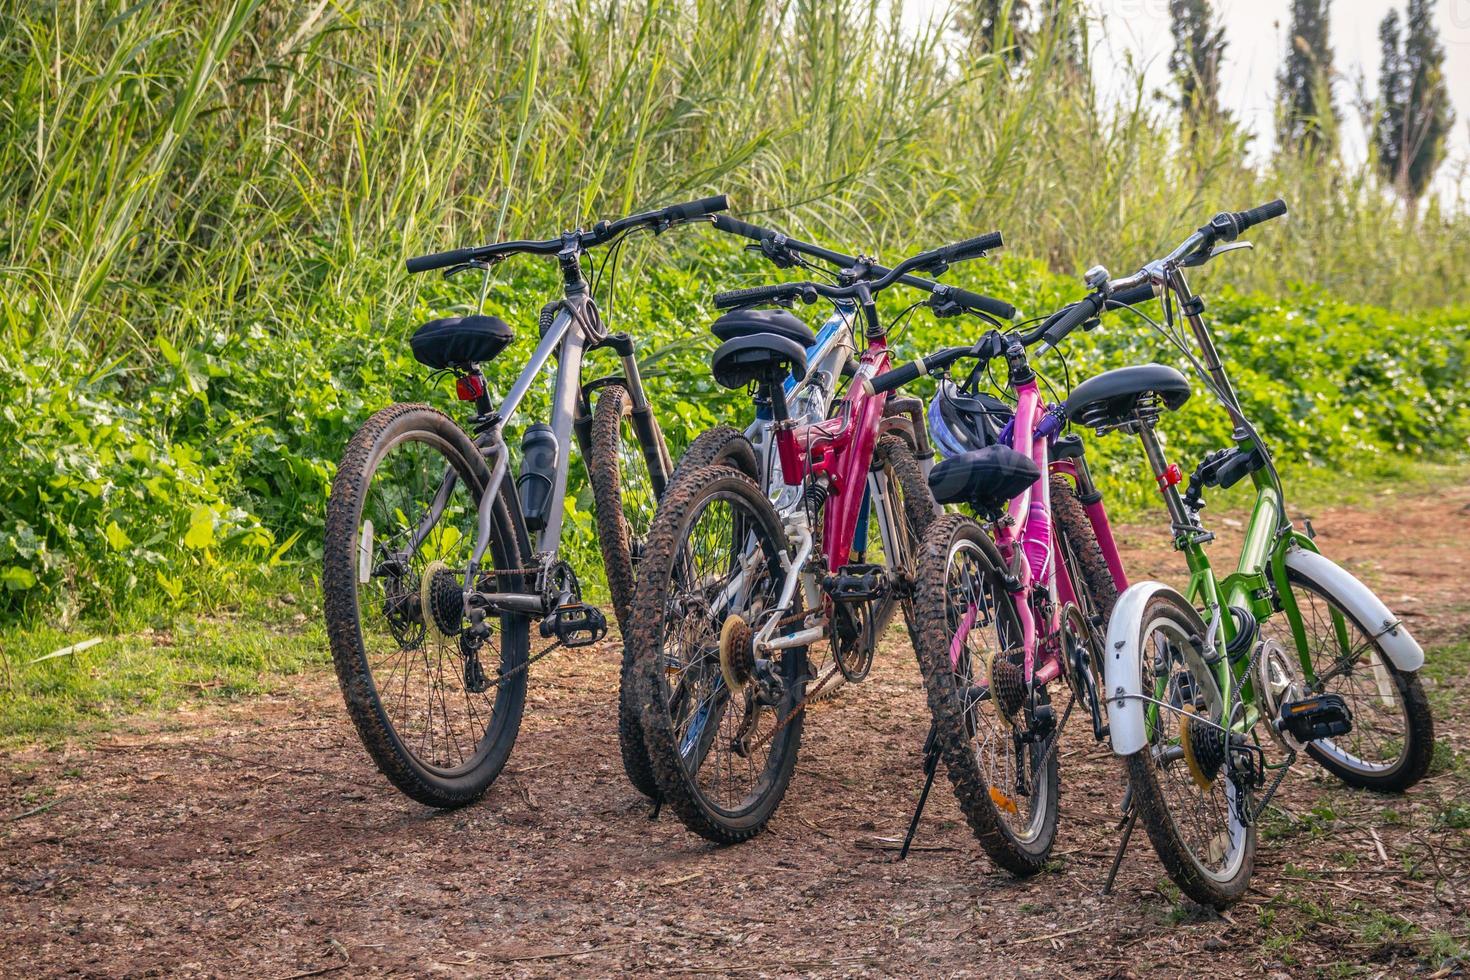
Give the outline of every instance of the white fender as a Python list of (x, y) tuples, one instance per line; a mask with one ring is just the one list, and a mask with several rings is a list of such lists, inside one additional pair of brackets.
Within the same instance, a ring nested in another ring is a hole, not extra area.
[[(1131, 755), (1144, 747), (1146, 742), (1141, 680), (1139, 643), (1144, 625), (1142, 619), (1149, 600), (1162, 593), (1171, 593), (1179, 599), (1183, 608), (1192, 609), (1187, 600), (1171, 587), (1157, 581), (1142, 581), (1129, 586), (1118, 599), (1111, 615), (1107, 635), (1104, 670), (1105, 684), (1104, 697), (1113, 752), (1121, 757)], [(1202, 620), (1196, 623), (1199, 636), (1205, 636), (1206, 628)]]
[(1286, 566), (1317, 585), (1375, 639), (1383, 652), (1400, 671), (1410, 672), (1418, 670), (1424, 663), (1424, 652), (1404, 625), (1371, 590), (1345, 569), (1317, 553), (1298, 547), (1288, 550), (1285, 559)]

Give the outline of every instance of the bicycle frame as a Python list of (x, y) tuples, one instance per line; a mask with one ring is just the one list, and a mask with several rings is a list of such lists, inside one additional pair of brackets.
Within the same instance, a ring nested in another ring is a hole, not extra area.
[[(824, 639), (830, 626), (825, 621), (775, 638), (777, 623), (790, 608), (800, 586), (812, 612), (820, 611), (822, 595), (816, 574), (808, 567), (814, 540), (805, 513), (805, 495), (797, 491), (814, 478), (824, 479), (828, 488), (824, 504), (823, 556), (826, 573), (834, 575), (850, 562), (854, 548), (865, 549), (865, 519), (869, 506), (875, 510), (886, 554), (894, 554), (894, 508), (878, 475), (869, 472), (879, 435), (897, 420), (885, 419), (888, 394), (867, 394), (862, 382), (888, 369), (891, 357), (885, 334), (873, 334), (859, 358), (858, 370), (833, 417), (814, 422), (779, 425), (768, 419), (758, 419), (752, 428), (760, 437), (768, 475), (771, 471), (772, 449), (781, 469), (780, 514), (797, 546), (795, 554), (790, 556), (777, 610), (757, 634), (757, 644), (769, 651), (804, 646)], [(815, 371), (809, 373), (806, 382), (833, 385), (850, 350), (855, 307), (839, 305), (822, 329), (814, 349), (820, 354)]]
[[(549, 595), (540, 580), (558, 557), (572, 440), (574, 436), (585, 459), (589, 451), (591, 416), (590, 393), (613, 381), (625, 385), (633, 405), (632, 420), (645, 454), (655, 494), (663, 492), (671, 469), (667, 450), (654, 423), (629, 336), (606, 333), (582, 275), (577, 254), (569, 248), (559, 255), (565, 286), (563, 299), (530, 358), (498, 407), (494, 408), (479, 367), (471, 369), (469, 389), (477, 407), (475, 442), (491, 471), (479, 502), (476, 544), (463, 581), (466, 594), (475, 593), (481, 564), (491, 541), (494, 505), (509, 469), (509, 450), (503, 434), (549, 359), (555, 354), (557, 363), (549, 423), (556, 442), (556, 457), (551, 468), (554, 474), (543, 527), (535, 534), (532, 558), (539, 565), (536, 593), (493, 592), (487, 595), (486, 609), (546, 615), (561, 597)], [(621, 361), (624, 375), (600, 378), (583, 386), (581, 379), (585, 353), (605, 346), (614, 349)], [(433, 504), (412, 541), (415, 547), (439, 519), (458, 478), (452, 467), (446, 470)], [(517, 508), (513, 518), (524, 523), (523, 509)]]
[[(1042, 476), (1021, 494), (1007, 503), (1006, 517), (995, 526), (994, 539), (1002, 557), (1012, 570), (1017, 583), (1011, 591), (1022, 630), (1025, 681), (1030, 685), (1045, 686), (1065, 671), (1061, 644), (1045, 644), (1045, 656), (1038, 658), (1038, 633), (1043, 640), (1060, 635), (1063, 610), (1067, 604), (1079, 605), (1078, 595), (1064, 562), (1057, 560), (1063, 549), (1052, 519), (1049, 476), (1060, 473), (1077, 487), (1087, 515), (1119, 594), (1128, 584), (1102, 499), (1081, 459), (1050, 459), (1061, 425), (1060, 408), (1044, 404), (1035, 375), (1015, 386), (1017, 405), (1014, 416), (1001, 431), (1000, 441), (1033, 460)], [(1043, 583), (1051, 600), (1050, 620), (1038, 625), (1030, 598), (1037, 583)], [(950, 661), (957, 663), (963, 642), (978, 615), (978, 608), (968, 611), (955, 635)]]
[[(1186, 508), (1175, 486), (1167, 481), (1168, 462), (1150, 426), (1141, 426), (1139, 434), (1168, 508), (1175, 533), (1175, 548), (1184, 554), (1191, 576), (1184, 596), (1202, 612), (1208, 630), (1206, 648), (1227, 650), (1213, 667), (1223, 700), (1223, 716), (1233, 732), (1249, 732), (1261, 717), (1250, 669), (1255, 661), (1249, 656), (1228, 654), (1242, 628), (1228, 608), (1245, 609), (1259, 624), (1280, 610), (1286, 613), (1297, 649), (1297, 660), (1309, 685), (1317, 681), (1298, 608), (1287, 578), (1286, 559), (1293, 549), (1317, 550), (1311, 538), (1296, 531), (1284, 512), (1284, 494), (1274, 466), (1264, 466), (1249, 475), (1256, 494), (1235, 570), (1222, 580), (1216, 576), (1204, 547), (1213, 537)], [(1233, 438), (1241, 451), (1252, 451), (1257, 447), (1194, 295), (1181, 267), (1165, 265), (1152, 270), (1175, 295), (1203, 356), (1202, 364), (1235, 424)], [(1345, 622), (1335, 610), (1331, 615), (1342, 652), (1347, 655), (1349, 642)], [(1157, 724), (1158, 704), (1146, 705), (1149, 724)]]

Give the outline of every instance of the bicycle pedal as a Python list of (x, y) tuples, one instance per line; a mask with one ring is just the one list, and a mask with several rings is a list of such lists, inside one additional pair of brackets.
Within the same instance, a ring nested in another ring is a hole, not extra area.
[(1297, 701), (1287, 702), (1281, 706), (1281, 714), (1275, 723), (1278, 731), (1285, 733), (1302, 743), (1344, 735), (1352, 730), (1352, 713), (1343, 697), (1337, 694), (1325, 693)]
[(559, 606), (543, 619), (540, 625), (541, 636), (548, 638), (555, 636), (565, 647), (572, 648), (586, 646), (601, 640), (607, 633), (606, 617), (598, 608), (582, 603), (570, 603)]
[(822, 583), (823, 590), (836, 602), (855, 602), (874, 601), (884, 598), (889, 590), (888, 575), (883, 566), (862, 564), (844, 565), (837, 573), (826, 576)]

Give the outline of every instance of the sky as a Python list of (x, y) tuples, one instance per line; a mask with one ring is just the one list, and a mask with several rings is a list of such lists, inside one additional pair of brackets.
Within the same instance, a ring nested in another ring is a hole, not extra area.
[[(1222, 77), (1221, 103), (1260, 137), (1255, 144), (1257, 154), (1267, 153), (1274, 142), (1275, 77), (1286, 50), (1290, 0), (1214, 0), (1213, 6), (1224, 27), (1227, 42)], [(1170, 86), (1167, 62), (1173, 45), (1169, 30), (1168, 0), (1084, 0), (1100, 19), (1100, 28), (1094, 28), (1094, 65), (1100, 92), (1115, 99), (1131, 95), (1125, 66), (1130, 58), (1143, 71), (1150, 91)], [(1378, 25), (1390, 8), (1398, 8), (1402, 17), (1407, 0), (1334, 0), (1331, 9), (1331, 38), (1338, 77), (1334, 92), (1343, 117), (1344, 156), (1352, 163), (1365, 159), (1366, 139), (1355, 105), (1360, 72), (1370, 97), (1376, 95), (1379, 60)], [(1457, 118), (1450, 137), (1448, 158), (1437, 176), (1435, 187), (1441, 195), (1470, 197), (1470, 0), (1438, 0), (1436, 16), (1445, 53), (1445, 71)], [(951, 0), (902, 0), (905, 19), (913, 18), (915, 24), (946, 12)]]

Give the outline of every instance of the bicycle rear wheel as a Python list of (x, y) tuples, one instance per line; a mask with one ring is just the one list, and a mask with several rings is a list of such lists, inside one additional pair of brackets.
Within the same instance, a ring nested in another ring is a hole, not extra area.
[(691, 831), (722, 845), (747, 840), (762, 830), (786, 792), (797, 757), (804, 715), (796, 710), (806, 669), (804, 648), (794, 647), (758, 659), (751, 654), (750, 638), (775, 612), (784, 575), (785, 538), (779, 519), (763, 492), (748, 478), (725, 466), (711, 466), (669, 488), (655, 518), (627, 640), (634, 664), (634, 681), (645, 745), (660, 795)]
[[(454, 808), (479, 798), (500, 773), (516, 740), (524, 706), (529, 635), (529, 617), (507, 614), (492, 620), (492, 634), (479, 646), (468, 640), (462, 588), (476, 539), (478, 506), (490, 473), (465, 433), (442, 413), (423, 405), (396, 405), (378, 412), (353, 436), (339, 468), (328, 505), (323, 568), (324, 613), (334, 661), (348, 711), (370, 756), (394, 785), (411, 798), (431, 806)], [(530, 552), (505, 480), (492, 512), (491, 547), (479, 572), (482, 590), (521, 588), (518, 574), (497, 583), (497, 572), (521, 568)]]
[(1224, 697), (1215, 675), (1194, 645), (1202, 630), (1197, 613), (1175, 594), (1161, 593), (1148, 602), (1138, 623), (1142, 693), (1151, 700), (1145, 704), (1145, 745), (1126, 759), (1133, 796), (1152, 843), (1171, 879), (1187, 896), (1202, 905), (1223, 909), (1245, 894), (1253, 868), (1257, 829), (1243, 815), (1250, 805), (1248, 788), (1231, 776), (1231, 738), (1222, 728)]
[[(961, 810), (985, 851), (997, 865), (1020, 877), (1042, 870), (1056, 838), (1059, 784), (1057, 752), (1051, 750), (1055, 736), (1030, 739), (1033, 712), (1025, 691), (1020, 622), (1013, 599), (1004, 586), (1000, 555), (979, 525), (964, 515), (950, 514), (935, 520), (922, 545), (914, 602), (919, 641), (916, 646), (934, 724), (934, 732)], [(1039, 689), (1037, 704), (1045, 704), (1045, 688)]]

